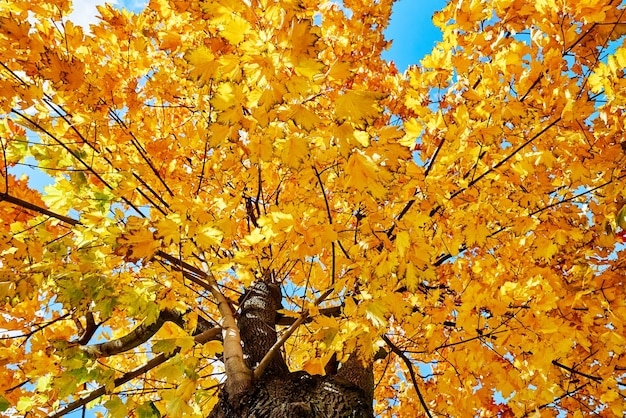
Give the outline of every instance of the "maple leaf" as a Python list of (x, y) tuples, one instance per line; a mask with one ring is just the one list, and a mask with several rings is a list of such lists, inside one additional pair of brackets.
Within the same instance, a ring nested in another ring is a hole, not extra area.
[(335, 102), (335, 114), (337, 119), (341, 121), (347, 120), (356, 124), (361, 124), (362, 122), (369, 121), (381, 114), (380, 109), (377, 102), (385, 96), (376, 92), (348, 90), (339, 95)]
[(207, 46), (200, 46), (200, 47), (188, 53), (186, 57), (187, 60), (192, 67), (190, 74), (190, 76), (198, 79), (201, 84), (206, 84), (209, 80), (213, 78), (220, 65), (212, 51)]

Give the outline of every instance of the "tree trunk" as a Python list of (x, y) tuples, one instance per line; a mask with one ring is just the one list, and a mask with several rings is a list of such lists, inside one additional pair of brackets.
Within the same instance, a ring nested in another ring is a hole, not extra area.
[[(211, 418), (312, 418), (343, 417), (373, 418), (373, 378), (371, 364), (364, 364), (354, 355), (333, 375), (311, 375), (303, 371), (290, 372), (282, 356), (278, 353), (259, 379), (255, 381), (249, 391), (237, 399), (229, 399), (228, 393), (223, 389), (220, 394), (220, 400), (209, 416)], [(277, 337), (275, 326), (277, 314), (282, 298), (279, 285), (265, 282), (257, 282), (247, 290), (242, 298), (238, 324), (242, 341), (245, 362), (249, 368), (254, 369), (276, 341)]]

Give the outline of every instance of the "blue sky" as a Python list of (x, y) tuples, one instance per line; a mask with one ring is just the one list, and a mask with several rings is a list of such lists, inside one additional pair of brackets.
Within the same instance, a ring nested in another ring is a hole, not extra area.
[(434, 11), (442, 9), (447, 2), (443, 0), (400, 0), (394, 6), (391, 21), (386, 33), (387, 38), (393, 41), (390, 49), (383, 55), (386, 59), (394, 61), (400, 72), (404, 71), (409, 65), (418, 63), (423, 56), (430, 52), (435, 43), (441, 39), (441, 32), (433, 26), (431, 19)]

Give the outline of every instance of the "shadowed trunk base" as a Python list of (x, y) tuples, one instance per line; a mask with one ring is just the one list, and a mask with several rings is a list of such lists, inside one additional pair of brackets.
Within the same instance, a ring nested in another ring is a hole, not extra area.
[(373, 418), (372, 399), (366, 395), (364, 391), (347, 381), (337, 376), (328, 376), (310, 375), (305, 372), (296, 372), (281, 376), (275, 376), (260, 380), (254, 386), (250, 393), (237, 400), (227, 400), (223, 391), (219, 402), (209, 416), (211, 418), (327, 418), (335, 417)]
[[(372, 408), (374, 383), (371, 364), (363, 364), (356, 355), (350, 355), (348, 359), (338, 370), (334, 370), (325, 376), (308, 374), (302, 371), (290, 372), (281, 353), (276, 353), (270, 364), (261, 376), (244, 395), (236, 399), (228, 394), (226, 389), (221, 391), (218, 403), (209, 415), (210, 418), (373, 418)], [(277, 312), (281, 307), (281, 288), (276, 284), (259, 281), (247, 289), (240, 301), (240, 315), (238, 321), (243, 348), (244, 360), (250, 369), (254, 369), (277, 340), (276, 325)]]

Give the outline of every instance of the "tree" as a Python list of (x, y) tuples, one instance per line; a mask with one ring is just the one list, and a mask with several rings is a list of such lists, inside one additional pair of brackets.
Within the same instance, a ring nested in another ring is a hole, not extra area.
[[(0, 5), (1, 222), (0, 409), (6, 415), (57, 416), (102, 403), (113, 417), (246, 416), (469, 416), (620, 415), (626, 408), (626, 304), (623, 241), (626, 228), (625, 118), (626, 8), (614, 0), (453, 1), (433, 17), (444, 38), (422, 62), (402, 74), (380, 57), (393, 1), (344, 0), (342, 5), (316, 0), (154, 0), (138, 15), (107, 6), (99, 9), (101, 21), (87, 33), (63, 17), (71, 11), (68, 0), (10, 0)], [(29, 187), (27, 176), (15, 176), (17, 164), (34, 165), (54, 179), (43, 191)]]

